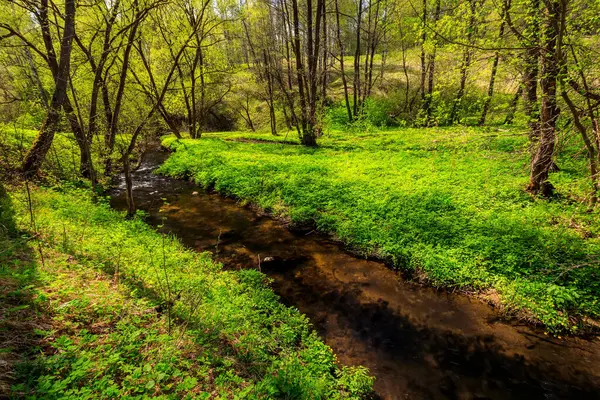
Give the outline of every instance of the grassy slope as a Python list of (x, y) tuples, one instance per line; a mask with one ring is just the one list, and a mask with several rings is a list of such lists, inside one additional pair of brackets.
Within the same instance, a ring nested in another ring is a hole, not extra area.
[(585, 166), (573, 157), (558, 161), (564, 171), (553, 175), (553, 181), (564, 196), (561, 200), (546, 201), (534, 199), (523, 191), (527, 178), (526, 137), (515, 131), (490, 129), (455, 128), (422, 130), (414, 129), (361, 134), (334, 132), (323, 138), (318, 149), (278, 144), (235, 142), (238, 137), (261, 138), (260, 134), (209, 134), (199, 141), (166, 139), (164, 143), (176, 151), (161, 169), (163, 173), (178, 177), (191, 178), (202, 185), (256, 204), (294, 221), (314, 223), (320, 230), (332, 233), (363, 254), (374, 254), (390, 260), (400, 268), (418, 273), (435, 285), (483, 290), (493, 287), (509, 310), (524, 312), (553, 330), (578, 329), (574, 316), (600, 317), (598, 261), (600, 254), (599, 228), (596, 213), (588, 214), (580, 202), (587, 189)]
[[(28, 394), (36, 398), (117, 398), (122, 396), (176, 398), (362, 398), (373, 383), (363, 369), (337, 368), (333, 354), (312, 331), (306, 318), (295, 310), (282, 305), (266, 284), (267, 277), (256, 271), (224, 271), (206, 255), (188, 251), (176, 240), (156, 233), (139, 219), (127, 221), (103, 202), (93, 203), (86, 192), (73, 189), (58, 191), (35, 189), (32, 194), (36, 229), (41, 240), (34, 239), (23, 190), (15, 190), (11, 197), (0, 196), (0, 282), (0, 348), (0, 390), (7, 390), (7, 378), (16, 379), (15, 394)], [(169, 299), (173, 302), (171, 324), (168, 319)], [(11, 370), (15, 363), (20, 365), (16, 377)]]

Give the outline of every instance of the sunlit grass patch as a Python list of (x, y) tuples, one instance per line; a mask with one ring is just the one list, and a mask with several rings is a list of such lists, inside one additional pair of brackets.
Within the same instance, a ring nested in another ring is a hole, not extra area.
[[(16, 220), (16, 236), (3, 236), (3, 243), (20, 243), (13, 261), (0, 278), (12, 279), (16, 289), (31, 292), (18, 303), (45, 323), (32, 330), (32, 346), (22, 351), (12, 389), (14, 395), (44, 398), (109, 398), (132, 397), (191, 398), (236, 397), (267, 398), (292, 396), (296, 398), (362, 398), (371, 392), (373, 381), (363, 368), (340, 368), (333, 353), (312, 330), (306, 318), (296, 310), (283, 305), (267, 284), (269, 280), (258, 271), (223, 271), (208, 255), (186, 250), (175, 238), (159, 234), (138, 218), (126, 220), (102, 199), (93, 200), (89, 192), (64, 186), (53, 190), (32, 188), (32, 225), (27, 198), (21, 189), (13, 189), (10, 219)], [(5, 310), (6, 298), (0, 298), (0, 310)]]
[[(524, 189), (528, 180), (528, 149), (526, 130), (519, 128), (445, 128), (355, 132), (333, 131), (321, 138), (319, 148), (310, 149), (299, 146), (239, 140), (244, 137), (255, 139), (259, 134), (217, 134), (198, 140), (165, 138), (163, 144), (176, 151), (161, 169), (162, 174), (191, 179), (203, 186), (214, 188), (222, 193), (255, 203), (265, 209), (302, 224), (308, 223), (339, 238), (360, 254), (379, 256), (437, 286), (475, 290), (496, 289), (506, 309), (544, 324), (552, 330), (579, 329), (581, 316), (600, 317), (600, 277), (597, 272), (600, 261), (600, 233), (596, 213), (589, 213), (585, 199), (589, 184), (584, 160), (576, 160), (568, 147), (558, 163), (566, 168), (551, 176), (561, 196), (553, 200), (534, 199)], [(272, 140), (271, 135), (262, 135), (263, 139)]]

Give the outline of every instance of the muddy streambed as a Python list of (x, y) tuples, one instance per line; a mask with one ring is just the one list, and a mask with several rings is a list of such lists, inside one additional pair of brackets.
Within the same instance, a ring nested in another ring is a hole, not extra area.
[[(504, 322), (491, 307), (467, 296), (445, 293), (404, 281), (382, 263), (357, 258), (347, 253), (337, 244), (320, 235), (292, 232), (273, 219), (241, 206), (234, 200), (204, 191), (191, 183), (152, 174), (153, 170), (169, 156), (165, 152), (146, 153), (140, 168), (133, 173), (135, 204), (149, 213), (149, 222), (157, 226), (162, 222), (158, 212), (161, 207), (166, 211), (165, 228), (180, 238), (188, 246), (199, 251), (210, 251), (228, 268), (258, 268), (259, 258), (261, 270), (274, 280), (273, 287), (284, 303), (297, 308), (308, 317), (325, 342), (332, 347), (342, 365), (365, 365), (376, 378), (375, 390), (382, 399), (506, 399), (510, 398), (529, 399), (600, 399), (600, 339), (556, 339), (523, 324)], [(121, 179), (113, 190), (112, 203), (115, 208), (125, 209), (124, 183)], [(163, 207), (164, 197), (169, 205)]]

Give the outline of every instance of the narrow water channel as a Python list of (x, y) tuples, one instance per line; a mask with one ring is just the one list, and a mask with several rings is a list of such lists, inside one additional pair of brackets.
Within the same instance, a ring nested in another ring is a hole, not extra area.
[[(449, 294), (406, 282), (382, 263), (356, 258), (325, 237), (312, 233), (291, 232), (278, 221), (241, 206), (234, 200), (206, 192), (191, 183), (151, 173), (169, 155), (159, 151), (146, 154), (140, 168), (133, 174), (136, 205), (149, 213), (149, 223), (156, 225), (161, 223), (158, 211), (161, 207), (166, 211), (165, 228), (180, 238), (188, 246), (199, 251), (211, 251), (226, 268), (260, 268), (274, 280), (273, 287), (287, 305), (296, 307), (310, 319), (318, 333), (333, 350), (342, 364), (367, 366), (376, 378), (375, 388), (381, 399), (600, 399), (600, 339), (556, 339), (523, 324), (504, 322), (488, 305), (462, 295)], [(118, 181), (112, 196), (113, 208), (125, 209), (123, 181)]]

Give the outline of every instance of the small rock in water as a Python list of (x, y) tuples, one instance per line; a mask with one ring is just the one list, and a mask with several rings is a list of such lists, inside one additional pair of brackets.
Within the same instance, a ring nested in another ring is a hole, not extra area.
[(263, 260), (263, 262), (271, 262), (275, 261), (275, 258), (273, 257), (265, 257)]
[(197, 196), (198, 194), (197, 190), (196, 192), (195, 190), (192, 194), (193, 196)]

